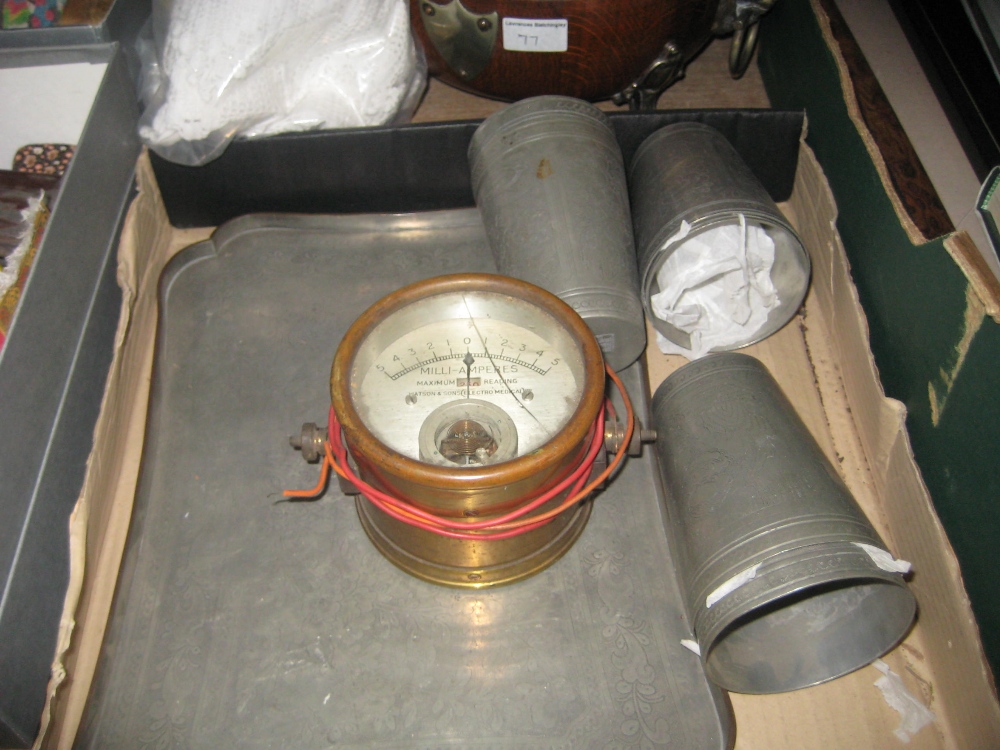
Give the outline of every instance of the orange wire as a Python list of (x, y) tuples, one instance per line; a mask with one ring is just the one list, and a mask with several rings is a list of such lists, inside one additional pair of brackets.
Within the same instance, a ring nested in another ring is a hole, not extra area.
[[(628, 394), (621, 380), (611, 368), (606, 365), (606, 371), (621, 394), (626, 409), (626, 431), (622, 442), (613, 459), (603, 471), (577, 493), (567, 498), (556, 507), (542, 513), (491, 527), (491, 531), (502, 531), (535, 524), (553, 518), (584, 499), (614, 472), (625, 456), (634, 431), (634, 411)], [(301, 498), (314, 497), (322, 492), (327, 482), (331, 468), (341, 477), (348, 479), (344, 471), (337, 463), (332, 455), (330, 444), (328, 440), (324, 445), (324, 458), (319, 481), (315, 487), (309, 490), (287, 490), (282, 494), (286, 497), (297, 497)], [(408, 515), (415, 520), (420, 520), (417, 516), (407, 513), (404, 508), (397, 508), (397, 512)], [(447, 523), (447, 519), (442, 519), (443, 524)]]
[[(343, 477), (346, 481), (350, 482), (350, 479), (333, 457), (331, 444), (327, 441), (324, 445), (326, 457), (326, 461), (336, 472), (339, 476)], [(422, 520), (417, 516), (409, 512), (404, 508), (396, 508), (396, 511), (407, 516), (416, 521)]]
[[(320, 477), (316, 486), (309, 490), (287, 490), (283, 491), (283, 496), (293, 498), (309, 498), (317, 496), (325, 489), (329, 475), (331, 464), (327, 455), (322, 464)], [(334, 467), (340, 475), (339, 467)]]
[[(313, 498), (320, 494), (325, 488), (331, 468), (341, 477), (350, 482), (349, 478), (333, 457), (331, 444), (327, 440), (324, 444), (324, 457), (321, 468), (321, 475), (316, 486), (308, 490), (284, 490), (282, 496), (296, 498)], [(397, 508), (397, 512), (408, 516), (415, 521), (421, 521), (418, 516), (408, 513), (405, 508)]]

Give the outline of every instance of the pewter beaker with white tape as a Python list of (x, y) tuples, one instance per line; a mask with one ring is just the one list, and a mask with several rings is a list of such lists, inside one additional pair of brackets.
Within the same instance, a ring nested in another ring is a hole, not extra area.
[(808, 288), (811, 262), (796, 233), (738, 153), (718, 130), (697, 122), (681, 122), (661, 128), (644, 140), (630, 163), (629, 184), (643, 306), (657, 332), (661, 350), (696, 358), (712, 351), (728, 351), (757, 342), (783, 327), (797, 311)]
[(644, 350), (646, 340), (623, 158), (607, 117), (595, 107), (576, 98), (542, 95), (513, 104), (486, 119), (473, 136), (469, 149), (472, 185), (499, 272), (535, 284), (559, 296), (583, 318), (599, 341), (606, 361), (617, 371), (633, 363)]
[(783, 692), (823, 682), (863, 667), (893, 647), (908, 632), (917, 605), (903, 578), (910, 565), (893, 558), (842, 480), (766, 368), (755, 358), (737, 353), (711, 354), (679, 369), (661, 384), (653, 399), (653, 417), (658, 436), (656, 446), (690, 614), (708, 677), (725, 689), (750, 693)]

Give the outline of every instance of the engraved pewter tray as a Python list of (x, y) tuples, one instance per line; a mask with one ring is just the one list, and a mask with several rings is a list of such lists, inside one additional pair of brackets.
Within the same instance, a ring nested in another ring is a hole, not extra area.
[[(314, 485), (317, 470), (288, 447), (288, 434), (306, 419), (326, 420), (330, 362), (344, 332), (366, 307), (404, 284), (452, 272), (496, 272), (477, 210), (465, 209), (411, 215), (294, 216), (264, 215), (236, 219), (170, 261), (161, 281), (161, 314), (144, 460), (130, 535), (99, 670), (77, 746), (85, 748), (329, 748), (728, 748), (733, 734), (724, 695), (706, 680), (699, 658), (680, 643), (692, 637), (668, 545), (655, 450), (631, 460), (595, 499), (589, 523), (568, 553), (540, 574), (504, 587), (482, 590), (448, 588), (425, 582), (396, 568), (367, 540), (353, 503), (334, 482), (317, 502), (282, 502), (281, 490)], [(648, 390), (642, 360), (622, 373), (640, 419), (647, 418)]]

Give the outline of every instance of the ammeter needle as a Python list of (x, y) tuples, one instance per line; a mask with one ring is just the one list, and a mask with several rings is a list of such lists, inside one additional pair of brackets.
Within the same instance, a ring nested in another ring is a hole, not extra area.
[(467, 349), (467, 353), (463, 361), (467, 367), (467, 377), (466, 381), (467, 385), (467, 399), (471, 399), (470, 387), (471, 389), (471, 366), (474, 362), (474, 359), (469, 351)]

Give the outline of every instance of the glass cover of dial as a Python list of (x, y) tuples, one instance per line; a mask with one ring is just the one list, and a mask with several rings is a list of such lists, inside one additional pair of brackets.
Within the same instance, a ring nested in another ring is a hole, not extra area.
[(516, 428), (516, 457), (534, 451), (556, 436), (570, 419), (581, 401), (584, 369), (580, 349), (565, 328), (547, 312), (522, 300), (491, 293), (454, 293), (420, 301), (392, 314), (379, 324), (360, 347), (352, 375), (352, 396), (361, 420), (384, 445), (405, 456), (421, 461), (419, 439), (421, 427), (430, 414), (445, 404), (471, 399), (488, 402), (505, 412)]

